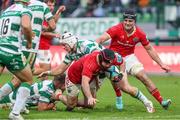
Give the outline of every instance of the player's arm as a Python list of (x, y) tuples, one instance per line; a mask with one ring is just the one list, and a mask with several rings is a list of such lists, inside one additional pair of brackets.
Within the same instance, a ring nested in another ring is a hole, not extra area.
[(125, 71), (125, 62), (123, 61), (121, 65), (118, 67), (120, 67), (120, 71), (124, 73)]
[(60, 101), (65, 105), (67, 105), (67, 96), (63, 95), (61, 91), (60, 93), (56, 93), (52, 94), (51, 99), (56, 101)]
[(59, 7), (54, 16), (54, 19), (56, 23), (57, 23), (57, 22), (59, 18), (61, 13), (65, 10), (66, 10), (66, 7), (63, 5)]
[(82, 83), (81, 81), (82, 88), (84, 93), (87, 98), (92, 98), (92, 95), (90, 91), (90, 87), (89, 84), (90, 78), (84, 75), (82, 77)]
[(26, 40), (27, 40), (27, 48), (30, 49), (32, 45), (32, 38), (33, 36), (31, 24), (31, 18), (28, 14), (24, 14), (22, 17), (21, 21), (22, 31), (24, 35)]
[(145, 46), (144, 47), (151, 58), (163, 69), (167, 72), (171, 71), (170, 70), (170, 69), (167, 65), (163, 64), (163, 63), (160, 58), (156, 51), (152, 46), (152, 45), (149, 44)]
[(55, 37), (56, 38), (60, 38), (60, 34), (52, 32), (42, 32), (41, 35), (45, 36), (47, 38), (51, 39)]
[(91, 93), (89, 84), (90, 78), (87, 76), (83, 75), (82, 77), (82, 81), (81, 84), (84, 95), (86, 96), (88, 100), (88, 104), (91, 105), (97, 104), (96, 103), (96, 99), (94, 98), (93, 97)]
[(50, 110), (54, 109), (55, 105), (54, 103), (50, 103), (42, 102), (38, 102), (38, 111), (41, 111)]
[(69, 65), (64, 63), (63, 61), (59, 66), (53, 69), (52, 69), (50, 73), (52, 74), (49, 74), (54, 76), (57, 75), (62, 74), (66, 71), (69, 66)]
[(49, 76), (53, 76), (57, 75), (62, 74), (66, 71), (70, 64), (65, 64), (63, 61), (60, 65), (53, 69), (52, 70), (43, 72), (39, 75), (38, 74), (38, 78), (39, 78), (49, 75)]
[(101, 44), (110, 39), (111, 39), (110, 35), (109, 34), (105, 32), (105, 33), (100, 36), (100, 37), (96, 39), (96, 42), (99, 44)]
[(43, 27), (43, 32), (51, 32), (55, 30), (56, 28), (56, 24), (54, 18), (51, 18), (48, 22), (48, 27)]

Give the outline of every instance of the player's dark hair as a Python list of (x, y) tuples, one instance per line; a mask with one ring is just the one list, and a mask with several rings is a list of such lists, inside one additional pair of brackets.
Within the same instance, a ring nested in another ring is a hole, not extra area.
[(62, 84), (66, 83), (65, 82), (65, 76), (67, 75), (63, 74), (62, 75), (58, 75), (54, 77), (54, 81), (57, 81), (61, 83)]
[(55, 3), (57, 1), (53, 0), (45, 0), (42, 2), (49, 3), (47, 2)]

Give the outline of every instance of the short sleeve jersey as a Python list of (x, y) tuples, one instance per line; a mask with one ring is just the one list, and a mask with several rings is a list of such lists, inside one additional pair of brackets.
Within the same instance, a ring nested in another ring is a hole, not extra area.
[(39, 48), (40, 36), (41, 34), (43, 21), (46, 20), (47, 22), (53, 18), (53, 16), (51, 12), (50, 11), (49, 7), (43, 2), (35, 0), (31, 0), (29, 5), (28, 7), (32, 12), (33, 16), (32, 23), (32, 27), (33, 31), (35, 34), (35, 36), (32, 42), (32, 49), (28, 50), (26, 48), (26, 41), (23, 41), (23, 46), (22, 50), (24, 51), (37, 52)]
[(65, 57), (64, 61), (62, 61), (66, 64), (70, 64), (72, 61), (77, 60), (81, 57), (87, 54), (89, 54), (96, 50), (100, 50), (104, 49), (104, 47), (93, 41), (89, 40), (79, 40), (77, 43), (77, 48), (76, 53), (68, 53)]
[[(101, 69), (101, 67), (98, 63), (97, 60), (99, 53), (99, 51), (95, 52), (92, 53), (84, 56), (82, 57), (78, 60), (73, 63), (69, 68), (68, 72), (68, 76), (71, 82), (73, 82), (75, 84), (81, 84), (81, 80), (83, 75), (87, 76), (88, 77), (92, 80), (93, 78), (94, 77), (98, 75)], [(121, 56), (118, 54), (116, 54), (116, 56), (114, 60), (113, 61), (112, 65), (121, 65), (123, 61), (122, 60)]]
[(17, 54), (21, 52), (20, 49), (22, 45), (22, 37), (21, 39), (22, 34), (21, 21), (21, 17), (26, 14), (27, 16), (28, 14), (30, 18), (32, 18), (32, 14), (31, 12), (27, 7), (20, 3), (15, 3), (5, 10), (0, 16), (0, 46), (1, 50), (5, 51), (10, 53)]
[[(27, 98), (26, 105), (29, 106), (34, 106), (38, 105), (38, 102), (42, 102), (49, 103), (51, 102), (51, 97), (52, 93), (56, 92), (55, 91), (54, 84), (53, 86), (53, 81), (51, 80), (43, 80), (45, 81), (37, 82), (32, 85), (31, 86), (30, 96)], [(15, 89), (15, 91), (13, 91), (12, 95), (9, 96), (12, 102), (16, 99), (17, 91), (19, 89)]]
[(55, 91), (54, 84), (53, 86), (53, 81), (51, 80), (46, 80), (39, 82), (32, 85), (31, 88), (31, 93), (30, 98), (29, 96), (26, 102), (26, 104), (31, 105), (36, 105), (39, 103), (37, 102), (41, 102), (50, 103), (51, 101), (51, 97), (52, 93), (56, 92)]
[(147, 39), (146, 35), (140, 28), (136, 26), (135, 29), (134, 33), (132, 35), (128, 36), (123, 27), (123, 23), (119, 23), (119, 24), (114, 26), (110, 28), (106, 31), (110, 36), (111, 38), (110, 49), (115, 50), (113, 51), (117, 52), (124, 57), (126, 56), (134, 53), (135, 45), (140, 42), (143, 46), (145, 46), (149, 44), (149, 40)]

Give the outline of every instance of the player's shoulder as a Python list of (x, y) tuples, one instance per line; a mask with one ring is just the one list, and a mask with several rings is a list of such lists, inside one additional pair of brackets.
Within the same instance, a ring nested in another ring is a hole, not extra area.
[(27, 6), (25, 6), (21, 4), (15, 4), (11, 5), (8, 9), (9, 10), (17, 10), (22, 12), (26, 11), (30, 11)]
[(136, 26), (136, 32), (140, 35), (146, 35), (146, 33), (138, 26)]
[(123, 30), (123, 23), (119, 23), (109, 28), (109, 30), (114, 31), (119, 31)]
[(38, 10), (38, 6), (39, 7), (47, 8), (48, 7), (46, 3), (36, 0), (31, 0), (29, 6), (32, 7), (32, 6), (37, 8)]
[(53, 81), (51, 80), (45, 80), (42, 82), (43, 86), (40, 91), (42, 91), (53, 92), (54, 88), (53, 85)]

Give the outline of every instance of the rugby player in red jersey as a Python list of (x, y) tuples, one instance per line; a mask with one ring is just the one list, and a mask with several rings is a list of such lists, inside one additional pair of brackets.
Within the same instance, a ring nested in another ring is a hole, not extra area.
[(81, 87), (85, 98), (84, 104), (87, 104), (87, 106), (92, 107), (96, 104), (97, 101), (96, 96), (96, 92), (99, 87), (99, 79), (97, 78), (101, 71), (105, 71), (113, 65), (118, 65), (120, 66), (123, 62), (123, 60), (116, 60), (119, 59), (112, 50), (108, 49), (105, 49), (101, 51), (96, 51), (90, 54), (86, 55), (82, 57), (78, 60), (73, 63), (72, 64), (69, 68), (67, 73), (65, 85), (67, 93), (67, 110), (71, 111), (78, 103), (78, 95)]
[[(49, 71), (46, 71), (40, 74), (39, 77), (43, 77), (49, 75), (53, 76), (64, 73), (72, 63), (74, 60), (78, 60), (79, 58), (83, 56), (91, 53), (96, 50), (101, 50), (106, 49), (102, 46), (97, 44), (96, 42), (88, 40), (80, 40), (70, 32), (68, 32), (63, 34), (61, 39), (60, 42), (68, 53), (65, 57), (65, 58), (61, 64), (55, 68)], [(100, 73), (99, 76), (98, 75), (100, 85), (102, 84), (106, 76), (109, 80), (110, 80), (116, 93), (116, 108), (121, 111), (123, 109), (122, 98), (121, 96), (117, 96), (118, 94), (117, 95), (118, 89), (120, 92), (120, 89), (124, 92), (128, 94), (142, 102), (145, 106), (147, 110), (147, 112), (152, 113), (154, 112), (154, 108), (152, 102), (146, 98), (146, 96), (137, 88), (130, 85), (126, 79), (127, 79), (127, 75), (125, 74), (123, 74), (119, 71), (118, 66), (115, 66), (113, 65), (106, 71)], [(78, 101), (78, 106), (84, 107), (88, 107), (86, 106), (84, 106), (84, 102), (82, 101)], [(118, 59), (116, 60), (122, 61), (122, 56), (117, 53), (115, 53)], [(124, 66), (124, 62), (122, 66), (121, 64), (121, 70), (122, 72), (125, 71), (123, 67)]]
[(160, 103), (163, 108), (167, 109), (172, 101), (170, 99), (164, 100), (166, 99), (163, 99), (159, 91), (155, 85), (151, 80), (146, 74), (144, 70), (143, 66), (135, 55), (134, 52), (135, 47), (137, 43), (141, 43), (149, 55), (161, 68), (167, 72), (169, 72), (170, 68), (162, 62), (154, 48), (151, 45), (145, 33), (137, 26), (136, 25), (136, 15), (135, 11), (131, 9), (127, 9), (123, 14), (123, 18), (124, 18), (123, 22), (120, 23), (110, 28), (103, 34), (98, 38), (95, 40), (100, 44), (101, 44), (110, 39), (111, 39), (110, 46), (109, 48), (114, 51), (119, 53), (124, 59), (125, 60), (126, 72), (134, 76), (143, 83), (154, 98)]

